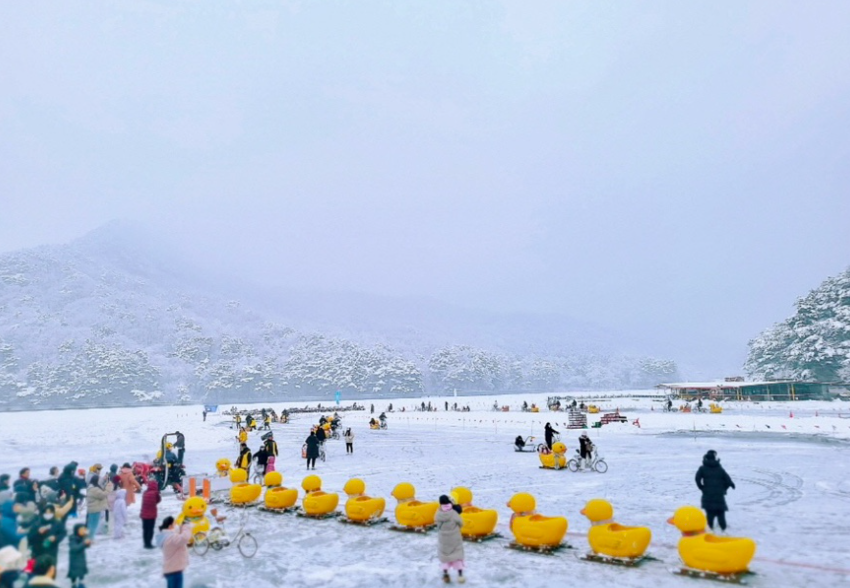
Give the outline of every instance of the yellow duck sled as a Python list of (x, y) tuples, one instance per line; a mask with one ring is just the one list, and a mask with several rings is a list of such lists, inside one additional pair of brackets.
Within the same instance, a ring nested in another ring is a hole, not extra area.
[(592, 551), (581, 559), (618, 565), (635, 566), (645, 559), (645, 552), (649, 545), (652, 537), (650, 529), (646, 527), (634, 527), (621, 525), (613, 521), (613, 507), (609, 502), (601, 499), (593, 499), (588, 502), (580, 512), (591, 521), (592, 525), (588, 533), (588, 542)]
[(748, 567), (755, 554), (756, 544), (751, 538), (719, 537), (705, 531), (707, 520), (702, 510), (693, 506), (685, 506), (678, 509), (667, 522), (677, 527), (683, 533), (678, 545), (678, 552), (685, 567), (673, 570), (676, 574), (741, 583), (743, 576), (749, 573)]

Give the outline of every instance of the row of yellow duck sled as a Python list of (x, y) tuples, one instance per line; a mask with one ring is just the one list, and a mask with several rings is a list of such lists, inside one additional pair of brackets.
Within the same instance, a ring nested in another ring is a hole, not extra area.
[[(300, 484), (305, 493), (298, 508), (298, 489), (283, 487), (283, 475), (279, 471), (266, 474), (263, 485), (247, 483), (247, 472), (238, 468), (230, 470), (230, 503), (236, 506), (258, 506), (265, 511), (281, 513), (298, 511), (303, 516), (314, 518), (342, 517), (343, 522), (366, 525), (385, 522), (386, 499), (367, 495), (365, 482), (357, 478), (350, 479), (343, 488), (348, 497), (342, 514), (337, 511), (340, 499), (337, 493), (323, 491), (321, 477), (314, 475), (307, 475)], [(702, 511), (697, 506), (680, 507), (667, 522), (676, 526), (682, 534), (678, 547), (679, 554), (685, 566), (683, 572), (693, 571), (698, 575), (714, 575), (722, 579), (735, 578), (746, 573), (756, 550), (756, 542), (747, 538), (721, 537), (705, 532), (707, 521)], [(600, 499), (589, 500), (581, 512), (592, 524), (587, 536), (591, 551), (584, 559), (623, 565), (638, 565), (643, 559), (653, 537), (649, 528), (622, 525), (613, 521), (613, 507), (608, 501)], [(520, 549), (550, 552), (562, 547), (568, 527), (567, 518), (559, 516), (544, 516), (536, 512), (536, 500), (532, 494), (522, 492), (514, 495), (506, 505), (513, 511), (509, 525), (515, 540), (509, 546)], [(439, 503), (417, 501), (415, 487), (410, 483), (404, 482), (395, 486), (391, 494), (397, 501), (394, 530), (426, 532), (432, 528)], [(497, 537), (498, 511), (473, 505), (473, 493), (466, 487), (456, 487), (451, 492), (452, 499), (462, 507), (461, 517), (464, 522), (461, 532), (465, 540), (480, 541)], [(191, 510), (190, 501), (196, 509), (198, 497), (186, 501), (189, 517), (197, 517), (199, 513)]]

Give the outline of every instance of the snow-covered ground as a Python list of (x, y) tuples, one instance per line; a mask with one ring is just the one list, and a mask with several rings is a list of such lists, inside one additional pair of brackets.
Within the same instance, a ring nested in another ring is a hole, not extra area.
[[(728, 493), (730, 534), (754, 537), (759, 546), (749, 583), (754, 586), (836, 586), (850, 582), (850, 553), (846, 546), (850, 531), (850, 459), (850, 405), (842, 402), (726, 403), (723, 415), (662, 413), (661, 403), (648, 398), (612, 397), (600, 403), (604, 411), (618, 408), (630, 421), (588, 430), (611, 468), (606, 474), (541, 470), (536, 454), (513, 452), (512, 440), (517, 434), (542, 436), (543, 424), (551, 422), (573, 453), (580, 432), (566, 429), (566, 413), (519, 413), (522, 400), (545, 406), (545, 395), (428, 399), (441, 409), (431, 413), (412, 412), (420, 400), (395, 400), (387, 431), (370, 431), (367, 412), (344, 413), (344, 424), (355, 429), (355, 455), (346, 456), (343, 441), (328, 441), (328, 460), (316, 467), (327, 491), (340, 491), (347, 478), (362, 476), (371, 495), (387, 496), (390, 519), (395, 502), (388, 494), (399, 481), (413, 482), (421, 499), (432, 500), (459, 484), (472, 488), (477, 505), (499, 510), (501, 539), (466, 546), (469, 586), (528, 586), (557, 582), (581, 587), (610, 582), (620, 586), (690, 586), (700, 581), (672, 575), (668, 569), (677, 563), (677, 531), (665, 522), (678, 505), (699, 504), (700, 494), (692, 479), (705, 451), (715, 449), (738, 487)], [(332, 583), (349, 587), (437, 585), (436, 536), (393, 533), (384, 525), (368, 528), (270, 514), (249, 510), (249, 526), (261, 544), (254, 560), (243, 560), (235, 548), (192, 558), (186, 586), (302, 586)], [(83, 466), (149, 459), (156, 452), (161, 434), (179, 429), (187, 436), (187, 469), (194, 474), (211, 473), (218, 457), (236, 458), (236, 444), (229, 420), (213, 414), (203, 423), (199, 406), (0, 414), (0, 471), (12, 473), (27, 464), (38, 478), (45, 476), (49, 467), (75, 460)], [(589, 523), (578, 513), (588, 499), (597, 497), (611, 500), (618, 522), (650, 526), (654, 534), (650, 553), (659, 560), (629, 569), (579, 561)], [(120, 542), (102, 538), (90, 549), (88, 586), (145, 587), (162, 585), (160, 552), (143, 551), (137, 503), (131, 510), (128, 538)], [(520, 490), (535, 494), (539, 512), (569, 518), (568, 542), (574, 547), (547, 557), (505, 549), (509, 537), (507, 499)], [(305, 472), (299, 449), (316, 414), (295, 415), (290, 424), (273, 426), (281, 454), (277, 464), (287, 485), (299, 486)], [(168, 493), (160, 508), (160, 516), (179, 513), (180, 502)], [(443, 412), (445, 400), (472, 407), (469, 413)], [(493, 412), (493, 402), (511, 407), (510, 412)], [(255, 432), (249, 443), (255, 450), (261, 441)], [(274, 403), (275, 410), (304, 403)], [(391, 401), (376, 401), (376, 414)], [(67, 559), (60, 553), (63, 578)]]

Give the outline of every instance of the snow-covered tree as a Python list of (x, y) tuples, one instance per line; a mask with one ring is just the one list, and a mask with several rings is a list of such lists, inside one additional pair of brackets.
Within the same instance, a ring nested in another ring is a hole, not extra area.
[(769, 328), (749, 343), (750, 353), (744, 369), (753, 377), (779, 378), (783, 377), (827, 382), (846, 381), (850, 375), (850, 269), (826, 280), (817, 288), (796, 302), (796, 313), (785, 321)]

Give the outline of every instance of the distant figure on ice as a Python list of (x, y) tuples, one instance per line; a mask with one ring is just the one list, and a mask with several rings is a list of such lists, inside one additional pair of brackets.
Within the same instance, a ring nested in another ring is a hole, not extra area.
[(522, 436), (518, 435), (515, 440), (515, 444), (516, 448), (520, 450), (524, 449), (525, 445), (526, 445), (524, 440)]
[(720, 464), (716, 451), (710, 449), (703, 458), (703, 464), (698, 470), (695, 477), (696, 484), (702, 493), (701, 507), (705, 510), (709, 526), (713, 530), (715, 517), (721, 530), (725, 531), (727, 526), (725, 517), (725, 513), (728, 509), (725, 498), (728, 488), (735, 489), (735, 485), (726, 471)]
[(554, 434), (559, 434), (559, 431), (552, 428), (551, 423), (547, 422), (544, 429), (545, 443), (551, 451), (553, 440)]
[(207, 415), (207, 411), (205, 410), (203, 410), (202, 413), (203, 420), (205, 423)]

